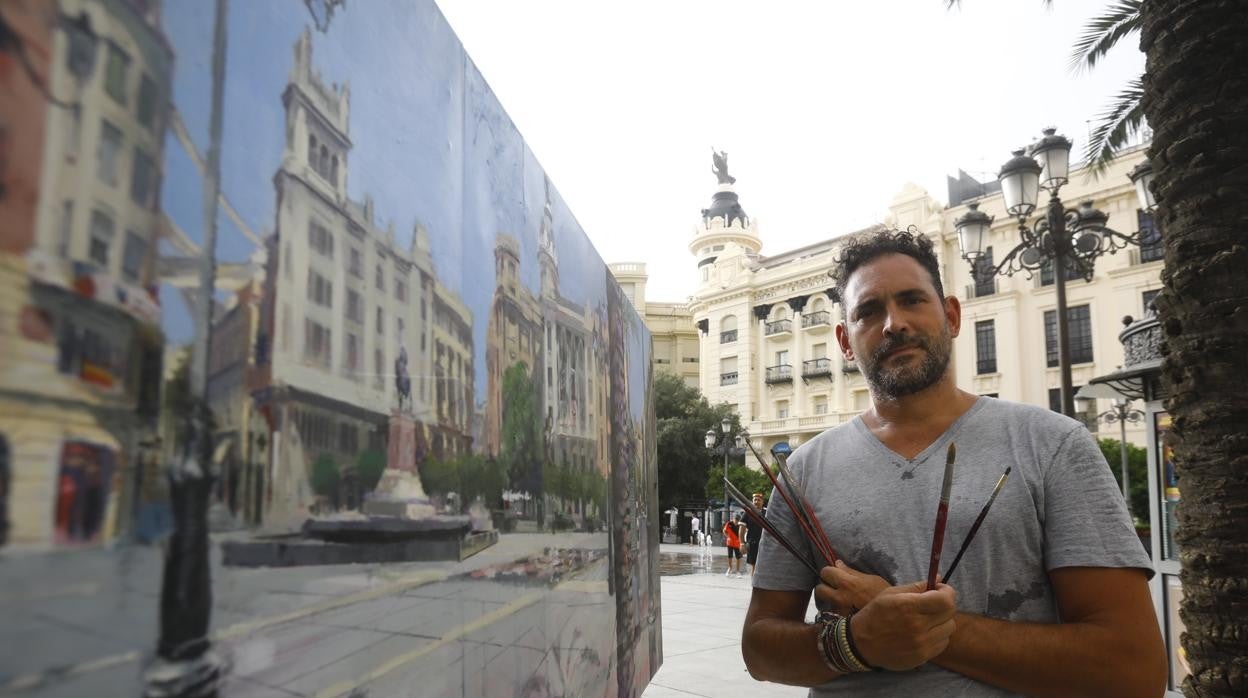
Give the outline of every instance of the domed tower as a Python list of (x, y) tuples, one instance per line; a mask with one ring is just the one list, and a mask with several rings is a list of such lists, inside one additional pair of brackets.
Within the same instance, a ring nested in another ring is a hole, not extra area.
[(559, 284), (558, 265), (558, 257), (554, 239), (550, 184), (548, 176), (545, 180), (545, 202), (542, 219), (539, 230), (539, 245), (538, 258), (540, 271), (542, 295), (546, 297), (557, 297)]
[(713, 171), (718, 181), (718, 187), (712, 198), (711, 207), (702, 210), (702, 221), (695, 229), (693, 237), (689, 245), (690, 252), (697, 258), (702, 282), (708, 281), (709, 267), (719, 258), (742, 253), (755, 255), (762, 249), (756, 223), (750, 220), (739, 202), (738, 196), (732, 187), (736, 180), (728, 172), (727, 153), (713, 151)]

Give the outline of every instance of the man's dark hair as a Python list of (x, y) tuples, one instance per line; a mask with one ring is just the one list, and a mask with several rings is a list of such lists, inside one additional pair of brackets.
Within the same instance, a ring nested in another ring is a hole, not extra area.
[(842, 247), (835, 261), (831, 274), (835, 282), (838, 300), (844, 304), (844, 291), (852, 274), (860, 267), (888, 254), (903, 254), (917, 261), (928, 272), (939, 298), (943, 300), (944, 292), (940, 277), (938, 261), (931, 242), (925, 235), (913, 230), (886, 230), (854, 237)]

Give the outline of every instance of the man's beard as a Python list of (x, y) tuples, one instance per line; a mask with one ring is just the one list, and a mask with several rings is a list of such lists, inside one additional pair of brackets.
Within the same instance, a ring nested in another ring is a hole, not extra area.
[[(938, 382), (945, 373), (950, 359), (952, 342), (947, 322), (941, 329), (938, 339), (922, 335), (908, 336), (892, 336), (877, 348), (868, 361), (861, 361), (861, 369), (874, 394), (880, 399), (893, 400), (919, 392)], [(915, 367), (908, 365), (890, 368), (882, 365), (887, 355), (905, 347), (917, 347), (924, 352), (921, 363)]]

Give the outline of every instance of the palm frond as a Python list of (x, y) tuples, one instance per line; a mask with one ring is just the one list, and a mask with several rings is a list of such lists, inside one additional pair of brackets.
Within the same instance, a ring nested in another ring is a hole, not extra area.
[(1108, 6), (1102, 15), (1090, 19), (1083, 27), (1083, 32), (1074, 45), (1068, 64), (1072, 73), (1093, 69), (1100, 60), (1122, 39), (1140, 29), (1140, 9), (1142, 0), (1119, 0), (1114, 4)]
[(1139, 131), (1144, 115), (1141, 103), (1142, 91), (1142, 78), (1136, 78), (1117, 94), (1108, 108), (1099, 115), (1097, 125), (1093, 130), (1085, 151), (1085, 158), (1088, 164), (1088, 173), (1094, 180), (1103, 174), (1119, 149), (1126, 144), (1133, 135)]

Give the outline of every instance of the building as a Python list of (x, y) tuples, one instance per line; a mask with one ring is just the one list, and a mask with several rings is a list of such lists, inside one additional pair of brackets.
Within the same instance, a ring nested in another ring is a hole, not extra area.
[(652, 359), (656, 371), (680, 376), (690, 387), (699, 387), (699, 346), (698, 331), (687, 303), (655, 302), (647, 300), (645, 289), (648, 277), (644, 263), (628, 262), (610, 264), (609, 269), (636, 310), (642, 317), (652, 336)]
[[(438, 282), (430, 253), (428, 232), (417, 224), (407, 250), (397, 244), (392, 226), (380, 226), (370, 197), (358, 202), (347, 196), (350, 147), (348, 86), (325, 84), (313, 68), (311, 34), (306, 28), (294, 46), (294, 64), (282, 99), (286, 114), (284, 154), (273, 180), (277, 197), (277, 230), (268, 242), (259, 334), (255, 346), (261, 349), (249, 387), (269, 434), (270, 482), (265, 483), (266, 509), (277, 513), (275, 525), (299, 521), (314, 501), (308, 477), (315, 462), (329, 462), (342, 473), (340, 492), (315, 495), (338, 505), (354, 506), (362, 493), (353, 483), (355, 469), (365, 454), (385, 455), (390, 416), (401, 411), (417, 423), (417, 458), (457, 456), (471, 449), (473, 375), (472, 315), (460, 298)], [(408, 395), (400, 395), (400, 380), (409, 380)]]
[[(58, 4), (64, 23), (14, 15), (27, 54), (47, 93), (16, 101), (31, 111), (7, 122), (5, 137), (37, 151), (22, 161), (25, 177), (11, 193), (37, 203), (34, 211), (5, 208), (3, 264), (0, 274), (0, 336), (5, 348), (0, 354), (0, 439), (11, 453), (10, 544), (36, 546), (104, 543), (130, 530), (144, 502), (146, 464), (155, 458), (163, 338), (152, 270), (160, 221), (159, 196), (166, 116), (174, 54), (160, 27), (160, 3), (153, 0), (66, 0)], [(13, 70), (3, 79), (28, 80), (25, 71)]]
[[(945, 207), (916, 185), (908, 184), (892, 200), (886, 222), (797, 249), (764, 257), (759, 227), (747, 216), (730, 183), (721, 184), (688, 245), (697, 262), (699, 285), (689, 305), (700, 332), (700, 388), (711, 402), (733, 404), (751, 434), (767, 448), (783, 442), (794, 448), (823, 430), (848, 421), (871, 405), (866, 382), (853, 364), (844, 360), (835, 341), (834, 326), (841, 316), (829, 271), (844, 236), (884, 229), (915, 227), (936, 243), (946, 293), (958, 296), (963, 305), (963, 323), (952, 357), (959, 385), (969, 391), (1058, 409), (1054, 293), (1051, 275), (973, 278), (969, 266), (960, 256), (954, 222), (972, 203), (994, 216), (991, 246), (998, 259), (1017, 243), (1016, 224), (1004, 214), (1000, 193), (965, 176), (950, 182), (951, 206)], [(1125, 232), (1144, 230), (1150, 245), (1098, 259), (1093, 281), (1072, 280), (1067, 287), (1075, 388), (1123, 363), (1123, 350), (1117, 338), (1123, 316), (1139, 317), (1161, 284), (1161, 240), (1149, 215), (1140, 210), (1126, 173), (1144, 157), (1143, 146), (1125, 150), (1102, 177), (1092, 180), (1082, 167), (1076, 167), (1061, 195), (1071, 204), (1087, 199), (1110, 215), (1109, 225)], [(1082, 416), (1092, 429), (1097, 429), (1095, 401)], [(1128, 430), (1129, 441), (1145, 443), (1143, 428)]]

